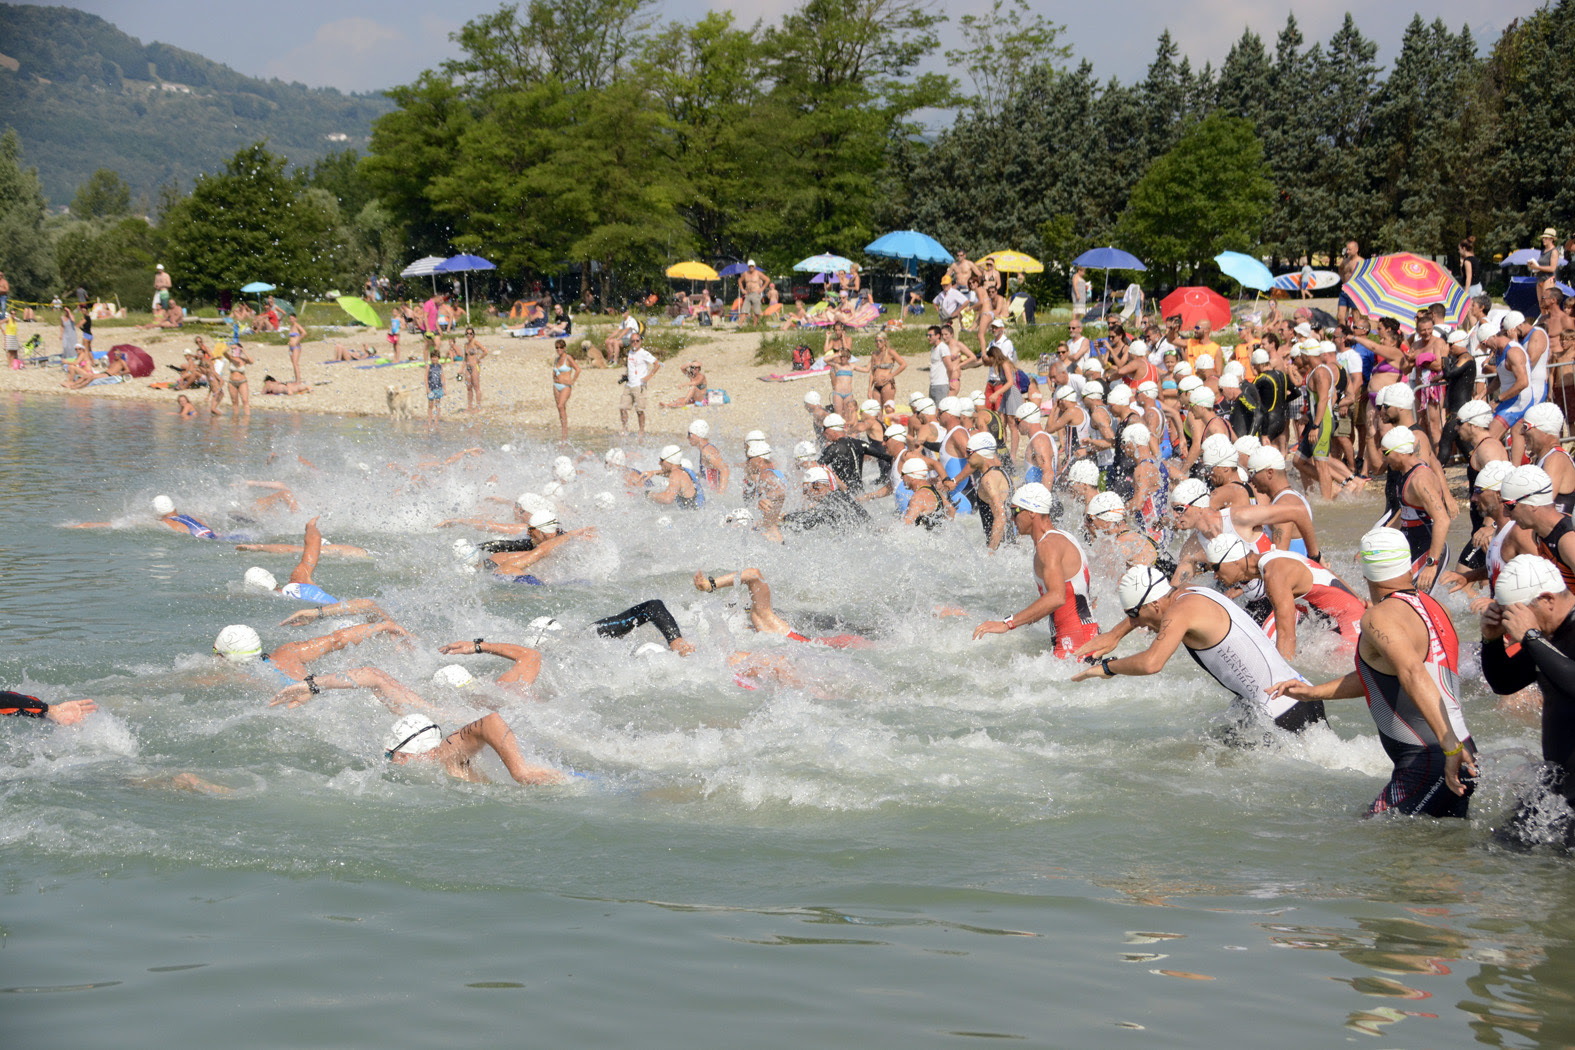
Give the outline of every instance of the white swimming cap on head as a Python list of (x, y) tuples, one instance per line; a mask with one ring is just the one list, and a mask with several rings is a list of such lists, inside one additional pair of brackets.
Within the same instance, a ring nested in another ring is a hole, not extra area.
[(977, 407), (984, 407), (987, 403), (988, 399), (984, 392), (980, 390), (975, 390), (968, 395), (968, 399)]
[(571, 481), (576, 475), (576, 471), (572, 460), (566, 456), (559, 456), (554, 460), (553, 472), (556, 479), (562, 482)]
[(1492, 407), (1485, 400), (1473, 399), (1460, 407), (1457, 414), (1460, 423), (1484, 427), (1490, 426), (1494, 414)]
[(1500, 490), (1502, 499), (1507, 502), (1521, 504), (1531, 507), (1548, 506), (1553, 503), (1554, 495), (1552, 478), (1538, 466), (1528, 464), (1514, 468), (1501, 484)]
[(456, 558), (465, 563), (472, 564), (479, 562), (481, 554), (479, 547), (469, 539), (461, 538), (455, 540), (452, 545), (452, 549)]
[(1180, 361), (1170, 370), (1173, 377), (1185, 377), (1194, 375), (1194, 371), (1192, 367), (1188, 362)]
[(993, 455), (997, 447), (997, 443), (993, 435), (986, 431), (981, 431), (970, 436), (966, 444), (967, 452)]
[(1515, 468), (1508, 460), (1495, 460), (1487, 462), (1477, 474), (1475, 483), (1478, 490), (1499, 492), (1504, 481), (1512, 473)]
[(153, 509), (156, 515), (163, 517), (172, 514), (175, 510), (175, 506), (172, 500), (169, 496), (161, 494), (156, 496), (152, 502)]
[(1255, 451), (1263, 446), (1259, 438), (1253, 435), (1245, 435), (1235, 440), (1234, 447), (1239, 454), (1250, 456)]
[(1204, 387), (1206, 383), (1200, 378), (1190, 374), (1184, 376), (1177, 384), (1178, 391), (1182, 394), (1190, 394), (1191, 391)]
[(558, 516), (554, 510), (537, 510), (530, 515), (529, 524), (530, 528), (544, 531), (559, 524)]
[(1194, 478), (1185, 478), (1175, 486), (1171, 494), (1171, 502), (1173, 506), (1180, 508), (1195, 506), (1208, 507), (1210, 494), (1207, 484), (1201, 480)]
[(1470, 337), (1470, 333), (1462, 328), (1450, 332), (1446, 340), (1449, 346), (1459, 346), (1469, 343)]
[(1251, 363), (1255, 366), (1265, 365), (1270, 363), (1270, 355), (1268, 350), (1260, 347), (1252, 352), (1251, 359)]
[(795, 445), (793, 453), (795, 460), (800, 460), (808, 458), (813, 459), (818, 458), (818, 451), (814, 443), (804, 440), (799, 442)]
[(1381, 448), (1384, 453), (1395, 452), (1402, 454), (1413, 454), (1416, 450), (1416, 442), (1414, 433), (1408, 427), (1396, 426), (1386, 432), (1381, 442)]
[(904, 461), (901, 468), (901, 474), (905, 477), (926, 477), (929, 471), (928, 464), (921, 458), (911, 458)]
[(874, 399), (867, 399), (861, 403), (859, 410), (862, 415), (874, 416), (880, 412), (880, 402)]
[(1152, 436), (1150, 429), (1143, 423), (1129, 425), (1122, 430), (1121, 439), (1123, 445), (1146, 447), (1150, 443)]
[(1222, 377), (1225, 375), (1234, 375), (1240, 377), (1246, 375), (1246, 367), (1238, 360), (1233, 358), (1226, 361), (1222, 373)]
[(1247, 558), (1249, 551), (1244, 541), (1232, 530), (1222, 532), (1207, 542), (1205, 546), (1205, 556), (1211, 566)]
[(668, 528), (672, 526), (673, 522), (672, 518), (667, 515), (662, 515), (656, 520), (655, 525), (661, 528)]
[(927, 396), (921, 396), (910, 400), (910, 407), (912, 411), (922, 415), (937, 414), (937, 408), (934, 401)]
[(815, 390), (810, 390), (804, 396), (803, 403), (807, 405), (822, 405), (822, 400), (821, 394)]
[(1133, 395), (1132, 389), (1124, 384), (1116, 384), (1107, 394), (1107, 404), (1118, 406), (1125, 406), (1130, 405)]
[(937, 405), (937, 409), (940, 414), (955, 414), (959, 399), (954, 396), (947, 396), (940, 399)]
[(1089, 381), (1084, 384), (1083, 398), (1087, 399), (1096, 400), (1103, 400), (1104, 396), (1104, 388), (1102, 383), (1097, 381)]
[(548, 482), (543, 485), (541, 494), (544, 499), (549, 500), (561, 494), (563, 487), (561, 483), (554, 480)]
[(1376, 396), (1376, 403), (1381, 407), (1394, 407), (1404, 410), (1412, 410), (1415, 405), (1415, 393), (1409, 385), (1401, 380), (1379, 390)]
[(1543, 594), (1559, 594), (1569, 590), (1557, 566), (1545, 558), (1535, 554), (1521, 554), (1509, 560), (1500, 572), (1494, 586), (1494, 601), (1501, 606), (1527, 603)]
[(710, 432), (710, 425), (708, 421), (703, 419), (696, 419), (690, 425), (688, 429), (688, 434), (704, 439), (708, 439)]
[(749, 442), (746, 448), (746, 457), (751, 459), (756, 458), (765, 458), (771, 455), (772, 449), (769, 443), (763, 440)]
[(1136, 389), (1139, 394), (1147, 396), (1157, 396), (1160, 387), (1152, 380), (1146, 380), (1138, 384)]
[(260, 637), (254, 629), (246, 625), (230, 625), (221, 630), (215, 640), (212, 650), (227, 660), (237, 663), (248, 663), (261, 657), (262, 650)]
[(552, 502), (541, 495), (533, 492), (524, 492), (517, 498), (516, 503), (520, 510), (524, 512), (527, 517), (538, 510), (552, 509)]
[(1118, 583), (1118, 597), (1123, 611), (1129, 614), (1136, 613), (1143, 605), (1162, 599), (1171, 592), (1172, 588), (1166, 576), (1153, 567), (1140, 565), (1129, 568), (1121, 577)]
[(957, 401), (956, 415), (965, 419), (975, 416), (976, 412), (976, 406), (972, 400), (958, 396)]
[(543, 641), (546, 634), (562, 630), (562, 625), (553, 617), (549, 615), (544, 615), (533, 618), (527, 627), (536, 634), (531, 646), (538, 649)]
[(681, 459), (682, 451), (681, 447), (675, 444), (665, 445), (660, 451), (659, 458), (660, 462), (665, 463), (676, 463)]
[(276, 577), (264, 568), (254, 566), (246, 570), (243, 580), (245, 586), (249, 589), (267, 592), (273, 592), (278, 586)]
[(1193, 366), (1197, 371), (1212, 370), (1215, 368), (1215, 362), (1212, 354), (1205, 353), (1199, 355), (1194, 359)]
[(908, 429), (904, 424), (898, 423), (894, 423), (889, 425), (885, 428), (884, 435), (887, 439), (900, 438), (905, 438), (908, 433)]
[(1091, 355), (1084, 358), (1078, 365), (1078, 370), (1085, 373), (1098, 374), (1103, 374), (1104, 368), (1100, 361)]
[(612, 492), (602, 491), (595, 494), (593, 498), (593, 504), (596, 509), (604, 512), (612, 510), (616, 504), (616, 500)]
[(1040, 482), (1029, 482), (1019, 487), (1013, 494), (1010, 501), (1011, 506), (1032, 513), (1050, 515), (1053, 504), (1053, 497), (1049, 489)]
[(1413, 559), (1408, 540), (1399, 529), (1380, 527), (1369, 531), (1359, 541), (1358, 560), (1365, 578), (1372, 582), (1382, 582), (1409, 575)]
[(445, 686), (457, 689), (462, 689), (475, 684), (475, 678), (466, 668), (458, 664), (450, 664), (439, 668), (432, 677), (432, 684), (439, 686)]
[(826, 415), (821, 423), (824, 430), (844, 428), (847, 423), (840, 414), (833, 412)]
[(1109, 522), (1122, 521), (1126, 515), (1125, 506), (1119, 494), (1112, 491), (1104, 491), (1094, 494), (1088, 501), (1085, 510), (1085, 516), (1092, 519)]
[(824, 466), (814, 465), (803, 470), (803, 480), (804, 484), (830, 483), (830, 473)]
[(1526, 319), (1524, 314), (1518, 311), (1512, 310), (1502, 316), (1500, 323), (1502, 330), (1507, 332), (1511, 329), (1516, 328), (1525, 323)]
[(1073, 462), (1069, 469), (1068, 483), (1075, 483), (1098, 486), (1100, 478), (1100, 471), (1097, 465), (1092, 460), (1082, 459)]
[(1039, 422), (1043, 417), (1043, 412), (1041, 406), (1031, 401), (1024, 400), (1014, 411), (1015, 417), (1020, 421), (1027, 423)]
[(383, 748), (385, 752), (408, 754), (412, 755), (426, 753), (438, 747), (442, 740), (442, 733), (438, 725), (425, 715), (409, 714), (397, 720), (385, 735)]
[(1055, 389), (1053, 396), (1056, 401), (1074, 402), (1079, 399), (1076, 389), (1070, 384), (1065, 384)]
[(1207, 386), (1200, 386), (1189, 393), (1189, 403), (1194, 406), (1212, 408), (1216, 400), (1215, 392)]
[(1282, 471), (1286, 469), (1286, 460), (1282, 453), (1276, 448), (1272, 446), (1263, 446), (1256, 450), (1249, 456), (1247, 467), (1249, 474), (1255, 474), (1267, 470), (1275, 470)]
[(1239, 456), (1229, 438), (1224, 435), (1214, 435), (1205, 441), (1202, 452), (1202, 458), (1205, 469), (1210, 470), (1224, 466), (1234, 467), (1239, 465)]
[(1220, 377), (1219, 384), (1222, 390), (1228, 388), (1240, 391), (1242, 384), (1239, 376), (1233, 373), (1227, 372)]
[(604, 456), (604, 463), (609, 467), (621, 467), (626, 465), (626, 456), (624, 452), (621, 448), (610, 448)]
[(1536, 429), (1556, 437), (1562, 433), (1565, 421), (1563, 413), (1559, 406), (1551, 402), (1543, 402), (1533, 406), (1524, 413), (1523, 420), (1529, 428)]
[(767, 440), (766, 436), (763, 431), (757, 430), (752, 430), (745, 435), (743, 440), (746, 445), (751, 442)]
[(728, 513), (723, 520), (723, 524), (733, 526), (746, 525), (752, 525), (754, 518), (752, 511), (747, 508), (738, 508)]

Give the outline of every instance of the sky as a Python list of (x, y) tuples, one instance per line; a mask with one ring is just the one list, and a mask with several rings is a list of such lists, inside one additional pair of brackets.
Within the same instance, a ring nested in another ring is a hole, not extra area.
[[(69, 5), (97, 14), (146, 43), (159, 41), (190, 50), (247, 74), (351, 91), (372, 91), (410, 82), (421, 72), (456, 53), (447, 36), (469, 20), (498, 9), (500, 0), (381, 0), (375, 7), (360, 0), (273, 0), (241, 18), (216, 18), (213, 0), (81, 0)], [(1074, 49), (1074, 62), (1087, 58), (1099, 76), (1130, 82), (1143, 77), (1161, 31), (1168, 27), (1181, 50), (1199, 68), (1207, 60), (1217, 66), (1244, 29), (1252, 28), (1270, 44), (1293, 11), (1308, 41), (1325, 41), (1339, 26), (1352, 3), (1272, 0), (1120, 0), (1119, 5), (1030, 0), (1031, 10), (1067, 27), (1062, 39)], [(1453, 31), (1468, 25), (1485, 52), (1509, 21), (1542, 7), (1542, 0), (1388, 0), (1366, 6), (1356, 14), (1360, 30), (1379, 45), (1379, 61), (1388, 62), (1397, 51), (1404, 28), (1415, 12), (1428, 21), (1441, 17)], [(732, 9), (740, 23), (776, 21), (799, 0), (756, 0), (750, 4), (717, 0), (662, 0), (661, 15), (668, 20), (694, 21), (712, 9)], [(987, 0), (945, 6), (952, 15), (983, 8)]]

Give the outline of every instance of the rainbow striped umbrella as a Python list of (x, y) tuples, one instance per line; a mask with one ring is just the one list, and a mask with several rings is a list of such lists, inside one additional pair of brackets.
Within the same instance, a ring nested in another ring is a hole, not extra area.
[(1463, 288), (1438, 264), (1410, 253), (1374, 256), (1364, 261), (1344, 285), (1343, 291), (1363, 314), (1394, 318), (1408, 335), (1413, 330), (1416, 311), (1440, 302), (1445, 305), (1445, 321), (1456, 326), (1464, 322), (1468, 306), (1468, 298)]

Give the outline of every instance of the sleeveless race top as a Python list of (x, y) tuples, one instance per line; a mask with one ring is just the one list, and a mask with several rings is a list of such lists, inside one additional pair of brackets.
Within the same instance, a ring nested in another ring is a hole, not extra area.
[(1202, 595), (1226, 611), (1230, 618), (1230, 629), (1221, 641), (1206, 649), (1186, 648), (1196, 663), (1236, 697), (1238, 702), (1253, 711), (1274, 720), (1297, 705), (1297, 700), (1285, 696), (1270, 698), (1267, 690), (1278, 682), (1290, 680), (1306, 681), (1279, 653), (1266, 635), (1240, 606), (1214, 591), (1190, 586), (1182, 593)]
[(1258, 528), (1255, 535), (1244, 532), (1233, 524), (1231, 517), (1231, 510), (1229, 507), (1219, 510), (1222, 522), (1222, 530), (1231, 530), (1251, 548), (1261, 554), (1272, 550), (1272, 539), (1268, 533)]
[[(1398, 677), (1376, 671), (1357, 652), (1356, 663), (1370, 710), (1385, 750), (1396, 763), (1409, 757), (1408, 751), (1442, 746), (1418, 708), (1415, 700), (1405, 692)], [(1420, 595), (1414, 591), (1400, 591), (1389, 597), (1406, 603), (1420, 617), (1428, 632), (1428, 651), (1423, 668), (1439, 689), (1446, 715), (1457, 738), (1463, 742), (1470, 736), (1459, 704), (1458, 663), (1458, 638), (1446, 613), (1430, 595)]]
[[(1066, 581), (1063, 604), (1053, 613), (1049, 623), (1057, 655), (1065, 657), (1078, 647), (1098, 634), (1098, 626), (1093, 617), (1089, 594), (1091, 576), (1085, 551), (1075, 537), (1059, 529), (1049, 529), (1036, 544), (1053, 535), (1058, 536), (1070, 543), (1078, 551), (1079, 565), (1072, 578)], [(1042, 578), (1036, 578), (1036, 586), (1041, 596), (1047, 592)]]
[[(1554, 506), (1558, 507), (1563, 513), (1568, 514), (1575, 512), (1575, 491), (1555, 496)], [(1563, 455), (1566, 460), (1575, 463), (1561, 445), (1555, 445), (1540, 457), (1536, 465), (1545, 471), (1547, 470), (1546, 464), (1550, 457), (1557, 455)]]
[[(1261, 555), (1259, 561), (1260, 575), (1270, 565), (1279, 560), (1292, 559), (1305, 566), (1310, 572), (1312, 583), (1306, 592), (1296, 600), (1301, 612), (1317, 611), (1325, 614), (1335, 621), (1341, 634), (1354, 640), (1359, 633), (1359, 623), (1366, 610), (1365, 603), (1341, 580), (1319, 563), (1295, 552), (1275, 549)], [(1265, 632), (1271, 638), (1275, 637), (1273, 614), (1264, 625)]]

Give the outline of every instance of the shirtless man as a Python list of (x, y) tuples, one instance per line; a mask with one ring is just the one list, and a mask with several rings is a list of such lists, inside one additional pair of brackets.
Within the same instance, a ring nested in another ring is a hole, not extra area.
[(1416, 455), (1415, 437), (1408, 428), (1394, 427), (1385, 434), (1382, 443), (1384, 462), (1390, 474), (1386, 485), (1387, 515), (1379, 524), (1386, 526), (1397, 521), (1400, 529), (1412, 545), (1416, 588), (1425, 593), (1430, 590), (1447, 551), (1447, 534), (1454, 515), (1450, 510), (1443, 480)]
[(698, 569), (693, 576), (694, 587), (701, 592), (710, 593), (736, 585), (746, 587), (751, 598), (747, 609), (751, 629), (759, 633), (782, 635), (794, 641), (815, 643), (835, 648), (867, 648), (871, 644), (859, 635), (846, 633), (829, 637), (811, 638), (797, 632), (776, 614), (772, 605), (770, 587), (758, 568), (750, 567), (736, 573), (713, 577)]
[(955, 253), (955, 261), (948, 266), (947, 273), (951, 278), (953, 288), (965, 290), (969, 288), (969, 279), (982, 276), (978, 266), (969, 260), (967, 252), (960, 250)]
[(172, 287), (171, 277), (162, 264), (157, 264), (153, 283), (154, 293), (151, 310), (156, 311), (160, 310), (165, 300), (169, 299), (169, 293)]
[[(1347, 242), (1339, 263), (1339, 274), (1343, 286), (1348, 281), (1364, 261), (1359, 252), (1358, 241), (1352, 240)], [(1347, 314), (1356, 308), (1343, 289), (1339, 296), (1337, 307), (1337, 324), (1344, 326)]]
[(764, 273), (757, 268), (754, 259), (749, 259), (744, 273), (740, 275), (739, 286), (744, 298), (743, 319), (745, 323), (758, 324), (763, 318), (763, 297), (769, 281)]
[(698, 419), (691, 423), (688, 429), (688, 444), (698, 450), (699, 473), (702, 482), (709, 491), (720, 493), (727, 490), (730, 470), (724, 458), (717, 447), (709, 441), (711, 428), (708, 420)]
[(1031, 537), (1034, 544), (1033, 571), (1039, 597), (1025, 608), (1002, 619), (981, 623), (972, 634), (975, 641), (987, 634), (1001, 634), (1048, 617), (1051, 623), (1052, 650), (1057, 657), (1066, 658), (1098, 634), (1098, 625), (1093, 619), (1089, 595), (1090, 574), (1086, 557), (1077, 540), (1056, 528), (1052, 516), (1053, 498), (1049, 489), (1038, 483), (1028, 483), (1018, 488), (1010, 501), (1018, 534)]

